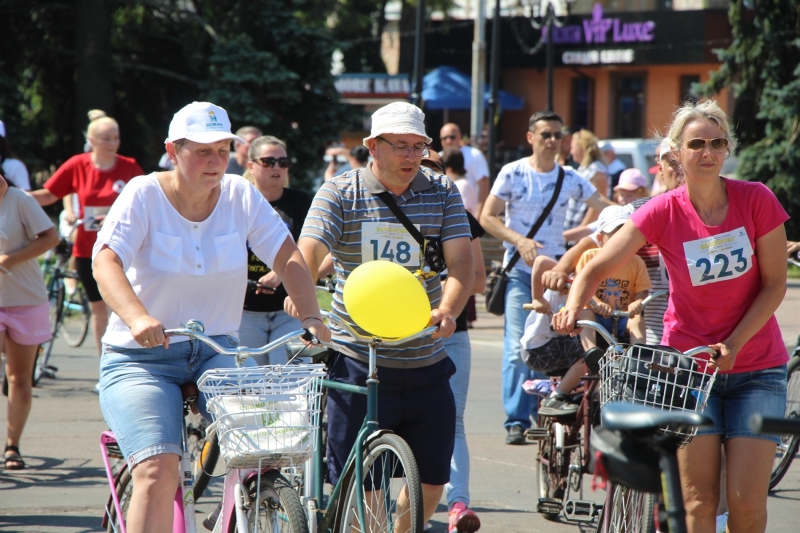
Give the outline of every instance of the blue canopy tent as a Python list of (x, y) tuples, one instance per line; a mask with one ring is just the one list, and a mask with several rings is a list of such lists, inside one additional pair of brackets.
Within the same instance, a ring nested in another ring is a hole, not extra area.
[[(426, 110), (471, 110), (471, 77), (459, 71), (453, 67), (441, 66), (432, 71), (423, 78), (423, 84), (422, 97)], [(499, 90), (500, 110), (520, 110), (523, 106), (523, 100), (515, 95)], [(487, 87), (484, 97), (484, 108), (488, 107), (490, 93)]]

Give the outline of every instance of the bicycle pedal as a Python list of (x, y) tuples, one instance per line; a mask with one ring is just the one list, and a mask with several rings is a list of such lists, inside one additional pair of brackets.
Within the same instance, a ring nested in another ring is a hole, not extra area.
[(599, 513), (599, 505), (592, 501), (576, 500), (568, 500), (564, 505), (564, 516), (566, 520), (578, 522), (592, 522)]
[(56, 379), (56, 375), (54, 370), (46, 367), (41, 369), (42, 376), (51, 379)]
[(47, 364), (43, 366), (45, 367), (44, 368), (49, 370), (53, 372), (58, 372), (58, 367), (53, 365)]
[(524, 434), (526, 441), (531, 442), (535, 442), (541, 440), (547, 439), (550, 434), (548, 428), (533, 427), (525, 430)]
[(543, 498), (540, 498), (537, 504), (537, 509), (536, 509), (538, 513), (555, 515), (561, 512), (562, 508), (562, 504), (560, 500)]

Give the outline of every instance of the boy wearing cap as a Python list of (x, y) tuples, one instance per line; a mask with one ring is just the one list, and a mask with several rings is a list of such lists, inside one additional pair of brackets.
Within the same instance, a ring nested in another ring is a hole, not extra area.
[[(578, 407), (571, 399), (570, 393), (579, 383), (584, 371), (584, 361), (591, 367), (598, 361), (603, 352), (596, 347), (596, 333), (589, 328), (583, 328), (580, 338), (581, 350), (573, 337), (560, 336), (550, 330), (550, 315), (566, 302), (566, 291), (544, 290), (542, 275), (556, 266), (556, 262), (550, 258), (540, 255), (534, 263), (532, 281), (534, 311), (527, 317), (525, 334), (521, 339), (526, 364), (535, 370), (551, 371), (571, 365), (554, 391), (540, 404), (539, 413), (545, 416), (563, 416), (576, 413)], [(631, 318), (619, 318), (617, 336), (623, 336), (627, 331), (632, 343), (644, 344), (645, 340), (645, 325), (641, 315), (642, 301), (647, 296), (651, 283), (644, 261), (638, 256), (634, 256), (625, 267), (600, 284), (587, 309), (580, 315), (579, 319), (596, 321), (607, 329), (611, 329), (611, 312), (616, 309), (631, 312)], [(599, 227), (596, 238), (601, 248), (630, 217), (630, 210), (622, 206), (611, 206), (602, 210), (597, 222)], [(592, 248), (582, 253), (575, 269), (576, 274), (599, 252), (600, 248)]]
[[(581, 320), (593, 320), (610, 330), (612, 323), (610, 316), (613, 310), (627, 311), (631, 314), (630, 318), (620, 318), (618, 322), (618, 330), (612, 333), (620, 337), (628, 335), (632, 344), (643, 344), (645, 340), (645, 326), (642, 314), (642, 300), (647, 297), (651, 284), (645, 263), (641, 257), (635, 255), (623, 268), (602, 282), (589, 303), (589, 308), (584, 309), (580, 316)], [(630, 210), (622, 206), (612, 206), (603, 210), (598, 218), (599, 226), (597, 238), (601, 247), (630, 219)], [(596, 345), (596, 333), (588, 328), (584, 328), (581, 333), (581, 341), (587, 352)], [(575, 270), (577, 274), (601, 249), (596, 248), (585, 251), (578, 262)]]

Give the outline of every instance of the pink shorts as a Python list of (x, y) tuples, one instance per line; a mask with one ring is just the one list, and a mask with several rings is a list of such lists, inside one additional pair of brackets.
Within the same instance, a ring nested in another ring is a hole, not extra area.
[(7, 331), (9, 336), (17, 343), (23, 345), (38, 345), (52, 339), (49, 316), (50, 304), (45, 303), (39, 305), (25, 306), (0, 307), (0, 332)]

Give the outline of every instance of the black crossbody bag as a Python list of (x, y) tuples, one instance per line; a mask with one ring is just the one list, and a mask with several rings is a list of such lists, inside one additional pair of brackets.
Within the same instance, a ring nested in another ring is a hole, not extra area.
[[(488, 274), (486, 282), (486, 288), (484, 292), (486, 307), (487, 311), (495, 315), (500, 316), (504, 315), (505, 303), (505, 295), (507, 283), (507, 274), (521, 257), (518, 249), (504, 268), (499, 266)], [(531, 239), (537, 233), (552, 210), (561, 190), (565, 172), (560, 166), (557, 180), (553, 195), (545, 208), (536, 222), (531, 228), (525, 238)]]
[[(432, 273), (437, 274), (443, 272), (446, 267), (444, 257), (439, 240), (435, 238), (426, 238), (422, 234), (412, 223), (396, 203), (392, 195), (387, 192), (376, 194), (390, 209), (395, 216), (402, 224), (420, 246), (423, 252), (424, 260)], [(420, 265), (421, 270), (425, 265)]]

